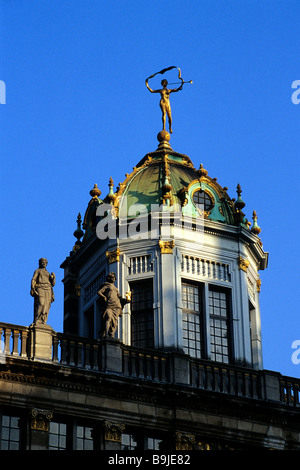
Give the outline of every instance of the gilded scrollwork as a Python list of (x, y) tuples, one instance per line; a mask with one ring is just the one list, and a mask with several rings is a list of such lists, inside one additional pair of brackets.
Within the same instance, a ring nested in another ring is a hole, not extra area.
[(258, 294), (261, 290), (261, 279), (257, 279), (256, 283), (256, 287)]
[(249, 260), (247, 260), (243, 258), (240, 255), (238, 258), (238, 263), (239, 269), (245, 271), (243, 272), (247, 272), (247, 270), (249, 266)]
[(108, 421), (104, 421), (104, 436), (105, 440), (115, 442), (121, 442), (121, 437), (122, 433), (125, 429), (125, 425), (122, 423), (112, 423)]
[(169, 241), (165, 241), (161, 240), (159, 241), (159, 245), (162, 254), (168, 254), (173, 253), (173, 249), (175, 245), (174, 240)]
[(51, 411), (45, 410), (36, 409), (32, 409), (31, 412), (31, 429), (34, 430), (49, 432), (49, 424), (52, 418), (53, 418), (53, 414)]
[(120, 261), (120, 256), (121, 252), (119, 248), (116, 248), (118, 249), (112, 251), (108, 251), (106, 252), (106, 256), (108, 259), (109, 264)]

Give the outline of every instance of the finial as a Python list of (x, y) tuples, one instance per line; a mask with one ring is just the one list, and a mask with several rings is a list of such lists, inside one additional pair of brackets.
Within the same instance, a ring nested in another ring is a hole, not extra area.
[(255, 210), (253, 212), (253, 218), (252, 216), (253, 221), (253, 225), (251, 229), (251, 232), (257, 235), (261, 232), (261, 228), (258, 226), (257, 221), (257, 214)]
[(171, 196), (170, 192), (172, 189), (172, 185), (171, 185), (169, 177), (170, 177), (170, 173), (168, 161), (167, 156), (164, 156), (164, 179), (164, 183), (162, 187), (163, 193), (163, 203), (165, 203), (168, 205), (170, 205)]
[(84, 234), (84, 233), (81, 228), (81, 215), (82, 214), (78, 213), (77, 222), (77, 228), (74, 232), (73, 234), (76, 239), (77, 237), (77, 241), (75, 242), (75, 246), (73, 247), (73, 251), (77, 251), (80, 247), (82, 243), (80, 240), (80, 239)]
[(170, 139), (170, 135), (167, 131), (163, 130), (157, 134), (157, 139), (159, 143), (158, 147), (159, 149), (163, 149), (172, 150), (170, 145), (169, 143)]
[(108, 187), (109, 185), (109, 192), (107, 196), (106, 195), (106, 200), (107, 200), (112, 204), (113, 204), (116, 198), (116, 195), (114, 194), (113, 187), (113, 182), (114, 184), (112, 177), (110, 177)]
[(237, 187), (237, 191), (238, 197), (236, 201), (235, 202), (235, 207), (239, 210), (240, 210), (245, 207), (245, 203), (242, 199), (241, 196), (241, 192), (242, 192), (240, 184), (238, 184)]
[(198, 173), (200, 177), (205, 176), (207, 176), (208, 172), (205, 168), (204, 170), (203, 164), (201, 162), (199, 169), (198, 168)]
[(90, 192), (90, 195), (94, 198), (96, 198), (100, 196), (101, 194), (101, 192), (97, 186), (97, 184), (95, 183), (93, 188)]

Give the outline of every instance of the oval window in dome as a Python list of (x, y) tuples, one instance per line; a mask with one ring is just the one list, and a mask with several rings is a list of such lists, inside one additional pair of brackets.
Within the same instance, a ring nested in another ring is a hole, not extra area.
[(193, 196), (193, 200), (194, 204), (198, 207), (199, 205), (199, 209), (203, 210), (208, 211), (213, 207), (213, 201), (209, 194), (206, 192), (202, 190), (198, 190), (194, 192)]

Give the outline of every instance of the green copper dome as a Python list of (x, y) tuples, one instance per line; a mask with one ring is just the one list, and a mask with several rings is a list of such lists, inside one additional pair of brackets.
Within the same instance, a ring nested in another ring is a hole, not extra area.
[(164, 205), (169, 206), (170, 210), (181, 211), (192, 216), (197, 216), (199, 206), (203, 209), (205, 218), (219, 222), (233, 225), (237, 225), (239, 221), (236, 215), (236, 209), (233, 202), (229, 197), (226, 191), (213, 179), (207, 176), (207, 171), (201, 166), (199, 170), (194, 167), (188, 156), (169, 151), (163, 149), (146, 155), (120, 185), (117, 189), (115, 206), (118, 207), (118, 217), (130, 216), (129, 208), (133, 205), (141, 204), (149, 213), (154, 205)]
[(157, 150), (146, 155), (136, 166), (130, 174), (125, 174), (126, 178), (114, 191), (112, 178), (109, 182), (109, 192), (103, 200), (99, 197), (101, 193), (96, 184), (91, 193), (92, 197), (85, 214), (83, 225), (85, 231), (84, 240), (94, 233), (97, 222), (96, 211), (99, 205), (105, 203), (110, 205), (115, 217), (130, 219), (137, 216), (136, 207), (142, 213), (149, 213), (153, 211), (164, 210), (181, 212), (195, 218), (201, 212), (205, 219), (224, 224), (243, 227), (249, 229), (250, 224), (242, 211), (245, 204), (241, 197), (241, 187), (237, 187), (237, 200), (230, 198), (227, 192), (228, 188), (220, 186), (215, 177), (211, 178), (201, 164), (197, 171), (189, 157), (172, 150), (168, 143), (162, 141)]

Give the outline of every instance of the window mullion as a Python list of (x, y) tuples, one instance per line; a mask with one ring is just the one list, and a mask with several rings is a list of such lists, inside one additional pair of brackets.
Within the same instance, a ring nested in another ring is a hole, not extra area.
[(210, 330), (210, 319), (209, 298), (209, 285), (205, 282), (204, 289), (204, 298), (203, 302), (204, 314), (203, 313), (204, 323), (203, 327), (204, 331), (204, 351), (205, 357), (210, 358), (211, 356), (211, 351)]

